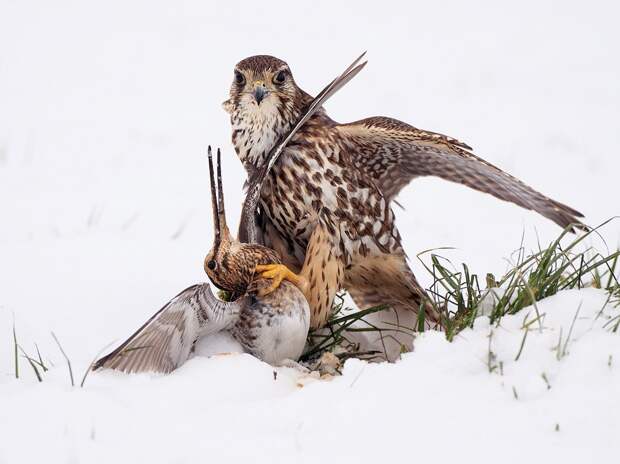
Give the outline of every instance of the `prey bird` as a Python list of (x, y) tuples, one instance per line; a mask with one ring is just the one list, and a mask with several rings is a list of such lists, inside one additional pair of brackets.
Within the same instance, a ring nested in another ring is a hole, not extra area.
[(217, 153), (217, 193), (215, 187), (213, 168), (209, 146), (209, 163), (215, 238), (213, 247), (205, 259), (204, 266), (205, 271), (215, 286), (230, 293), (233, 301), (227, 304), (237, 307), (238, 317), (229, 329), (234, 338), (241, 343), (245, 350), (262, 360), (273, 365), (280, 365), (295, 362), (301, 355), (305, 345), (309, 327), (309, 306), (303, 293), (295, 284), (303, 286), (304, 280), (299, 280), (294, 283), (287, 281), (281, 282), (273, 291), (265, 292), (260, 290), (270, 287), (272, 283), (254, 272), (258, 266), (267, 264), (280, 263), (280, 258), (274, 251), (262, 245), (251, 243), (242, 243), (232, 237), (227, 226), (225, 213), (221, 171), (220, 149)]
[(293, 136), (276, 160), (270, 159), (270, 149), (298, 121), (314, 99), (298, 86), (287, 63), (273, 56), (259, 55), (244, 59), (235, 66), (229, 99), (222, 105), (230, 116), (233, 146), (250, 177), (267, 164), (270, 169), (261, 189), (258, 211), (254, 212), (261, 242), (279, 252), (287, 266), (271, 266), (268, 273), (285, 278), (303, 269), (309, 280), (306, 294), (311, 310), (311, 328), (321, 327), (327, 320), (336, 292), (345, 287), (360, 309), (385, 303), (394, 310), (400, 324), (416, 327), (416, 314), (423, 309), (426, 326), (440, 324), (440, 315), (416, 280), (408, 264), (391, 206), (395, 197), (412, 179), (423, 176), (435, 176), (473, 188), (539, 213), (563, 227), (586, 227), (577, 219), (584, 216), (577, 211), (542, 194), (505, 172), (473, 154), (470, 146), (451, 137), (421, 129), (389, 117), (373, 117), (345, 124), (334, 122), (321, 107)]
[(277, 288), (264, 295), (259, 294), (261, 290), (271, 285), (271, 281), (255, 274), (256, 265), (280, 263), (279, 256), (272, 250), (261, 245), (241, 243), (232, 237), (227, 226), (224, 205), (221, 171), (220, 150), (217, 151), (217, 188), (216, 192), (211, 151), (209, 146), (209, 164), (214, 230), (214, 245), (205, 260), (205, 271), (215, 286), (230, 293), (233, 301), (224, 302), (214, 296), (208, 283), (193, 285), (179, 294), (152, 317), (125, 342), (112, 352), (95, 363), (92, 369), (109, 368), (126, 372), (170, 372), (188, 360), (197, 339), (226, 329), (242, 345), (245, 351), (272, 365), (287, 365), (296, 361), (301, 355), (306, 342), (309, 326), (309, 306), (303, 293), (293, 284), (287, 281), (280, 283)]

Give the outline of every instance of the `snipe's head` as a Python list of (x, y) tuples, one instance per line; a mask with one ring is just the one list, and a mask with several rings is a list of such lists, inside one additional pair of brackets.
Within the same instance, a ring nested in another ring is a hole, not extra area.
[(219, 148), (217, 151), (217, 192), (216, 186), (211, 147), (209, 146), (208, 151), (208, 155), (214, 231), (214, 243), (212, 248), (209, 252), (204, 261), (204, 269), (211, 281), (218, 287), (222, 289), (231, 291), (235, 283), (235, 265), (234, 260), (230, 259), (231, 252), (239, 244), (231, 235), (226, 223), (221, 170), (221, 157)]

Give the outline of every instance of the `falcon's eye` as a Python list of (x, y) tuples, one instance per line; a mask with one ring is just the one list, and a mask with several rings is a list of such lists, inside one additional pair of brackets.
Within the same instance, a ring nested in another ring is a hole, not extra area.
[(208, 260), (207, 266), (210, 270), (214, 270), (216, 266), (216, 262), (214, 260), (210, 260), (209, 262)]
[(274, 76), (273, 81), (276, 84), (280, 84), (284, 83), (286, 76), (286, 72), (284, 71), (280, 71)]
[(238, 85), (242, 85), (245, 83), (245, 79), (244, 75), (240, 72), (239, 71), (235, 71), (235, 81)]

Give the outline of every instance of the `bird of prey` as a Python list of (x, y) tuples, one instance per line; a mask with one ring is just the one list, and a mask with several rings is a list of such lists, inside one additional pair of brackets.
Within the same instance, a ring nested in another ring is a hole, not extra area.
[[(171, 372), (189, 358), (197, 339), (227, 329), (246, 351), (273, 365), (294, 365), (304, 349), (309, 327), (309, 306), (303, 291), (307, 285), (307, 279), (294, 275), (280, 264), (280, 258), (275, 251), (259, 244), (254, 216), (263, 184), (270, 168), (295, 132), (319, 109), (324, 102), (353, 78), (364, 67), (352, 65), (323, 89), (307, 106), (297, 122), (267, 154), (267, 162), (250, 178), (239, 227), (243, 242), (232, 237), (227, 226), (222, 185), (220, 150), (217, 151), (217, 193), (210, 146), (208, 150), (214, 234), (214, 244), (204, 261), (204, 269), (214, 285), (230, 293), (232, 302), (224, 302), (216, 299), (207, 283), (194, 285), (183, 291), (164, 306), (120, 346), (94, 363), (93, 370), (109, 368), (127, 372)], [(272, 279), (270, 275), (275, 269), (288, 271), (284, 283), (281, 278)]]
[[(416, 177), (435, 176), (473, 188), (539, 213), (563, 227), (586, 227), (577, 219), (584, 216), (577, 211), (542, 194), (498, 168), (473, 154), (471, 147), (451, 137), (421, 129), (389, 117), (373, 117), (350, 123), (336, 123), (321, 107), (292, 137), (271, 169), (262, 187), (256, 220), (260, 227), (262, 243), (280, 252), (287, 266), (297, 273), (303, 268), (309, 271), (310, 284), (306, 293), (311, 309), (311, 327), (319, 327), (326, 323), (336, 292), (345, 287), (360, 309), (384, 303), (394, 309), (400, 320), (415, 327), (415, 314), (423, 308), (426, 325), (440, 324), (440, 316), (409, 268), (390, 204), (402, 188)], [(229, 99), (222, 105), (230, 116), (233, 144), (240, 160), (250, 175), (265, 165), (270, 149), (298, 120), (312, 100), (311, 96), (298, 86), (287, 63), (273, 56), (259, 55), (244, 59), (235, 66)]]

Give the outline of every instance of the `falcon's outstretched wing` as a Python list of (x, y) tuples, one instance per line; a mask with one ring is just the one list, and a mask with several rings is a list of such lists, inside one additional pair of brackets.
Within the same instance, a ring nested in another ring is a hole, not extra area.
[(239, 300), (229, 303), (218, 300), (211, 291), (208, 283), (194, 285), (181, 292), (156, 313), (126, 341), (111, 353), (98, 360), (93, 366), (93, 370), (109, 368), (127, 372), (155, 372), (168, 373), (175, 369), (188, 359), (194, 344), (199, 337), (227, 329), (235, 322), (239, 312), (240, 304)]
[(444, 135), (418, 129), (400, 121), (385, 117), (374, 117), (347, 124), (340, 125), (336, 128), (344, 137), (346, 146), (351, 149), (353, 163), (361, 170), (369, 175), (388, 200), (392, 200), (413, 178), (424, 176), (437, 176), (450, 181), (463, 184), (476, 190), (490, 194), (498, 198), (537, 212), (564, 227), (571, 225), (583, 229), (587, 228), (577, 219), (584, 216), (570, 207), (551, 199), (536, 191), (519, 180), (471, 153), (471, 148), (462, 142)]

